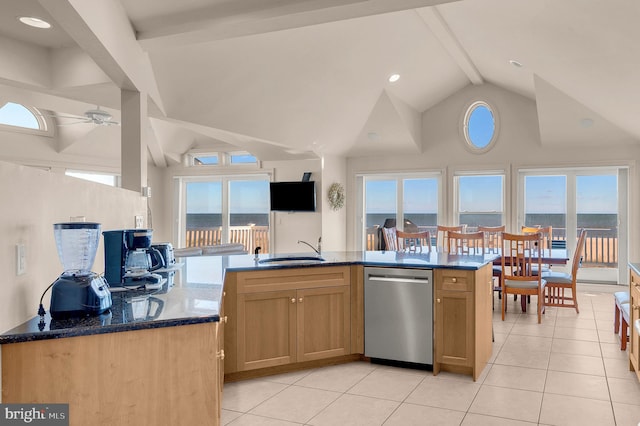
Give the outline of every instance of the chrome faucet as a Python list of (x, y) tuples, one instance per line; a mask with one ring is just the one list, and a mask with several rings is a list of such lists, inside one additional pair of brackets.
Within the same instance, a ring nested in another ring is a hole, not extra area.
[(302, 243), (305, 244), (314, 250), (317, 254), (317, 255), (321, 255), (321, 236), (318, 240), (318, 244), (317, 248), (307, 242), (302, 240), (298, 240), (298, 244)]

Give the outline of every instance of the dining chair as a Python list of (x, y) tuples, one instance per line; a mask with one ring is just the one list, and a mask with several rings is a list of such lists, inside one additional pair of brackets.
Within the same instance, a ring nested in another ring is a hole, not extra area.
[(450, 254), (471, 255), (483, 255), (485, 250), (485, 237), (483, 232), (463, 233), (460, 232), (448, 231), (448, 248), (445, 252)]
[[(542, 274), (542, 278), (546, 280), (545, 295), (545, 306), (576, 308), (576, 313), (579, 313), (576, 283), (578, 270), (581, 265), (582, 259), (582, 255), (584, 248), (587, 231), (582, 229), (580, 233), (575, 251), (573, 256), (571, 274), (552, 271), (546, 272)], [(571, 296), (565, 294), (565, 290), (571, 290)]]
[[(506, 230), (506, 225), (500, 226), (478, 226), (478, 231), (484, 232), (485, 238), (485, 248), (488, 253), (499, 253), (502, 248), (502, 235)], [(501, 265), (493, 265), (494, 291), (497, 291), (499, 299), (502, 298), (500, 278), (502, 274), (502, 269)]]
[(437, 225), (436, 232), (436, 246), (438, 251), (449, 252), (449, 241), (448, 236), (449, 232), (456, 232), (460, 233), (464, 232), (465, 225), (453, 226), (447, 226)]
[(397, 236), (397, 229), (394, 227), (388, 228), (384, 227), (382, 228), (385, 245), (385, 250), (390, 251), (398, 251)]
[(397, 237), (396, 245), (398, 251), (406, 251), (413, 252), (418, 251), (422, 252), (424, 247), (426, 247), (427, 252), (431, 253), (431, 237), (429, 231), (411, 232), (407, 232), (396, 230), (396, 239)]
[(544, 288), (546, 283), (541, 274), (534, 274), (533, 270), (536, 266), (540, 271), (541, 263), (541, 253), (538, 249), (541, 243), (541, 237), (539, 233), (522, 235), (503, 233), (502, 268), (501, 287), (503, 295), (502, 300), (502, 318), (504, 322), (507, 305), (507, 294), (521, 295), (522, 310), (526, 310), (526, 296), (537, 295), (537, 307), (538, 323), (541, 323), (541, 317), (544, 310)]

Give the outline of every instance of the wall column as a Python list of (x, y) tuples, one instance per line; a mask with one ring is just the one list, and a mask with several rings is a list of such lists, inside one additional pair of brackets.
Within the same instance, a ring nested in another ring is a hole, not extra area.
[(122, 89), (121, 94), (121, 167), (122, 188), (142, 193), (142, 189), (147, 186), (147, 98), (146, 94), (135, 91), (127, 90)]

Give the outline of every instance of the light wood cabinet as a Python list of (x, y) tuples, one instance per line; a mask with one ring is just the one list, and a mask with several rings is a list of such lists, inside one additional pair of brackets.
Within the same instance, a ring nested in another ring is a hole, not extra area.
[(630, 361), (629, 366), (630, 370), (634, 370), (640, 381), (640, 337), (635, 327), (635, 321), (640, 318), (640, 276), (633, 270), (630, 271), (630, 313), (629, 334), (630, 338), (629, 347), (629, 357)]
[(492, 267), (490, 263), (479, 270), (436, 269), (434, 273), (435, 289), (434, 332), (434, 375), (443, 370), (469, 374), (476, 380), (484, 368), (491, 355), (492, 349)]
[(221, 400), (218, 387), (220, 358), (216, 352), (219, 327), (217, 322), (88, 335), (5, 344), (1, 345), (2, 357), (2, 403), (69, 403), (71, 426), (98, 425), (131, 426), (218, 425)]
[(351, 267), (322, 267), (240, 272), (226, 280), (227, 292), (231, 290), (228, 283), (234, 283), (236, 295), (230, 299), (235, 299), (235, 318), (228, 317), (228, 322), (234, 322), (232, 337), (227, 329), (226, 347), (235, 346), (232, 358), (227, 357), (226, 372), (239, 372), (347, 355), (351, 353), (352, 320), (351, 315)]

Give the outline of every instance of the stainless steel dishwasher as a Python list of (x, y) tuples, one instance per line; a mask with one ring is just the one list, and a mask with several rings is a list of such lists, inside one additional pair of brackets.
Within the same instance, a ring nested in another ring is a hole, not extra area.
[(364, 295), (365, 339), (365, 356), (374, 359), (433, 365), (433, 274), (431, 269), (417, 269), (365, 267)]

